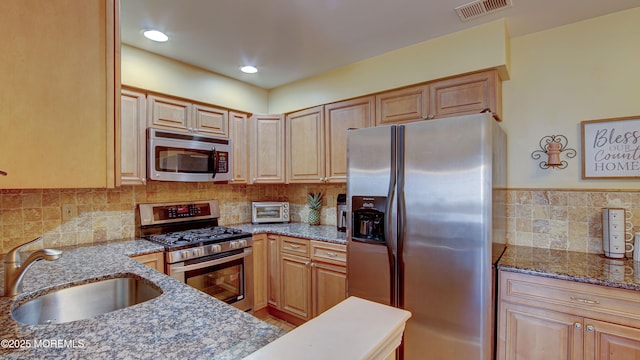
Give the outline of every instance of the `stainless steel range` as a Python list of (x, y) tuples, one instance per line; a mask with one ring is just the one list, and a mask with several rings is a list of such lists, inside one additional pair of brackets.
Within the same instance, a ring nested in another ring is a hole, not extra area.
[(165, 273), (174, 278), (245, 311), (251, 310), (253, 300), (253, 285), (252, 234), (236, 229), (218, 226), (220, 212), (217, 200), (172, 203), (138, 204), (136, 214), (137, 236), (162, 244), (165, 248)]

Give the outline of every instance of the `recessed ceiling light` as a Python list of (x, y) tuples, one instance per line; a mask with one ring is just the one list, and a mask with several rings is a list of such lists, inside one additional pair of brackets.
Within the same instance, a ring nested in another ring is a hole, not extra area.
[(168, 40), (168, 36), (165, 34), (157, 30), (148, 30), (143, 33), (145, 37), (151, 40), (158, 42), (165, 42)]
[(240, 70), (245, 73), (251, 74), (259, 72), (258, 71), (258, 69), (256, 67), (252, 66), (244, 66), (240, 67)]

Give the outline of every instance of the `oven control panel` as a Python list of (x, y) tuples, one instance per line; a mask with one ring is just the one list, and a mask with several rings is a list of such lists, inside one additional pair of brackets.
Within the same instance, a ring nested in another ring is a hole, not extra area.
[(157, 210), (160, 216), (164, 219), (186, 218), (205, 215), (210, 215), (210, 209), (208, 204), (190, 204), (186, 205), (178, 205), (162, 207), (158, 207)]
[(200, 201), (177, 203), (138, 204), (138, 214), (136, 214), (136, 226), (144, 226), (166, 224), (185, 221), (207, 219), (216, 219), (220, 217), (219, 205), (217, 200), (205, 200)]

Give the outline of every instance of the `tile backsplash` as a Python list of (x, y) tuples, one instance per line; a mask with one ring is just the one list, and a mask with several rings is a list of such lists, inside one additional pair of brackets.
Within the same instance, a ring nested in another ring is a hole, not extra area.
[[(292, 222), (307, 222), (308, 209), (305, 198), (308, 192), (323, 191), (325, 195), (321, 215), (321, 224), (335, 225), (335, 207), (337, 194), (346, 192), (345, 184), (234, 185), (230, 184), (152, 182), (144, 186), (124, 186), (114, 189), (68, 189), (0, 190), (0, 253), (5, 253), (12, 248), (42, 235), (45, 246), (51, 247), (108, 241), (133, 237), (135, 232), (134, 208), (137, 203), (214, 199), (219, 200), (221, 212), (220, 224), (225, 225), (251, 222), (250, 201), (273, 200), (291, 202)], [(507, 243), (511, 244), (594, 253), (602, 253), (601, 209), (605, 207), (624, 208), (633, 213), (632, 222), (640, 232), (640, 192), (620, 191), (597, 191), (515, 189), (507, 191)], [(63, 218), (62, 206), (72, 211), (71, 216)]]
[(526, 190), (507, 190), (507, 243), (511, 244), (592, 253), (602, 253), (602, 208), (623, 208), (634, 215), (630, 221), (634, 224), (635, 231), (640, 231), (640, 192), (622, 191), (606, 191)]
[[(278, 185), (226, 185), (206, 183), (151, 182), (144, 186), (124, 186), (113, 189), (54, 189), (0, 190), (0, 255), (15, 247), (42, 235), (44, 246), (51, 247), (101, 242), (133, 237), (135, 233), (135, 222), (134, 211), (136, 203), (166, 202), (192, 200), (218, 199), (221, 211), (220, 224), (224, 225), (251, 222), (250, 202), (272, 200), (291, 202), (292, 221), (305, 223), (308, 210), (306, 203), (306, 194), (310, 191), (324, 191), (325, 197), (320, 219), (323, 224), (335, 225), (335, 206), (337, 194), (345, 191), (345, 184), (318, 185), (304, 184)], [(71, 216), (63, 217), (63, 204), (66, 210), (71, 210)]]

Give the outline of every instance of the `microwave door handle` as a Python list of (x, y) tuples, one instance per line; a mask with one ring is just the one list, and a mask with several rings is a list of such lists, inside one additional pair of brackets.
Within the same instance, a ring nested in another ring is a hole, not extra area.
[(215, 178), (215, 177), (217, 173), (217, 163), (218, 155), (214, 145), (209, 154), (209, 160), (212, 164), (211, 168), (212, 170), (212, 179)]

